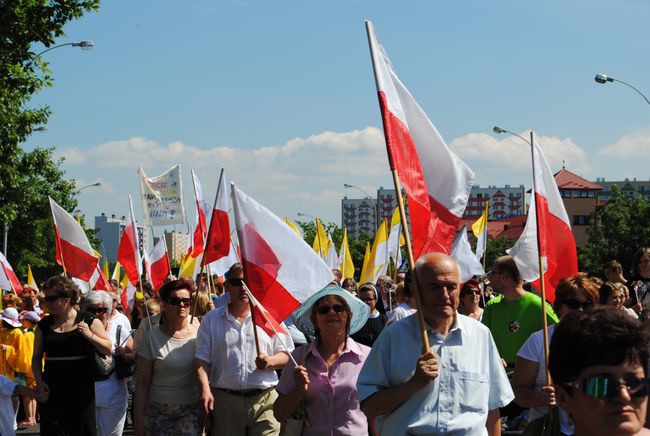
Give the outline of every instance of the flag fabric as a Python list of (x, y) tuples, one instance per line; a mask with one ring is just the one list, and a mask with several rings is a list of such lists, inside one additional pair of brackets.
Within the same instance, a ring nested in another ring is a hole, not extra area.
[(396, 171), (408, 196), (413, 248), (413, 253), (416, 259), (423, 254), (435, 251), (449, 253), (467, 203), (474, 177), (472, 170), (450, 150), (439, 133), (396, 74), (384, 48), (379, 44), (371, 22), (366, 23), (383, 123), (389, 163), (392, 170)]
[(108, 259), (106, 258), (105, 257), (104, 262), (103, 270), (104, 276), (107, 278), (109, 276), (109, 272)]
[(287, 217), (285, 217), (284, 220), (285, 223), (291, 228), (301, 237), (303, 237), (302, 233), (298, 226), (292, 221)]
[(457, 235), (452, 248), (451, 255), (457, 262), (461, 271), (461, 280), (465, 281), (471, 278), (475, 275), (484, 275), (485, 272), (479, 260), (472, 250), (468, 239), (466, 226), (464, 224), (463, 226)]
[(312, 246), (313, 250), (325, 261), (331, 247), (327, 234), (320, 220), (317, 217), (316, 222), (316, 231), (314, 239)]
[(231, 234), (229, 217), (228, 213), (229, 209), (229, 204), (227, 188), (227, 183), (224, 169), (222, 167), (214, 203), (209, 222), (209, 227), (206, 238), (205, 257), (204, 263), (209, 264), (229, 256), (236, 259), (236, 255), (231, 240)]
[(39, 289), (35, 280), (31, 269), (31, 265), (28, 264), (28, 266), (27, 285), (31, 288), (37, 291), (39, 291)]
[(176, 165), (162, 174), (151, 178), (147, 177), (142, 167), (139, 166), (142, 209), (145, 224), (149, 226), (165, 226), (175, 224), (185, 224), (185, 210), (184, 208), (181, 169), (180, 165)]
[(207, 239), (207, 227), (211, 217), (212, 209), (208, 202), (204, 200), (202, 185), (192, 169), (191, 173), (193, 181), (194, 190), (197, 208), (197, 225), (196, 225), (193, 237), (193, 248), (192, 257), (196, 257), (200, 254), (204, 252), (206, 237)]
[(112, 291), (112, 288), (103, 270), (97, 266), (95, 273), (91, 279), (90, 283), (94, 289), (108, 291)]
[(405, 244), (404, 240), (401, 223), (399, 208), (395, 208), (392, 216), (388, 244), (388, 258), (393, 260), (397, 268), (401, 263), (401, 252), (400, 248)]
[(487, 246), (487, 234), (488, 236), (487, 227), (488, 219), (489, 203), (487, 199), (485, 202), (485, 208), (483, 213), (479, 219), (472, 224), (472, 230), (474, 235), (477, 239), (476, 252), (476, 258), (481, 259)]
[(112, 280), (116, 280), (119, 284), (121, 281), (121, 277), (120, 279), (121, 273), (120, 268), (122, 268), (118, 260), (116, 263), (112, 274), (111, 277)]
[[(536, 190), (532, 194), (533, 198), (524, 230), (517, 243), (507, 252), (512, 255), (522, 277), (540, 290), (539, 280), (540, 276), (538, 255), (542, 254), (543, 262), (546, 297), (552, 304), (554, 300), (554, 291), (560, 279), (574, 275), (578, 273), (577, 253), (575, 241), (571, 230), (571, 226), (558, 188), (549, 165), (539, 145), (534, 140), (532, 145), (535, 184)], [(540, 247), (537, 246), (538, 230)]]
[(255, 324), (264, 330), (271, 338), (278, 333), (283, 333), (288, 336), (287, 332), (279, 323), (264, 307), (254, 296), (250, 290), (246, 290), (252, 304), (253, 312), (252, 316), (255, 321)]
[(333, 278), (333, 272), (314, 251), (290, 228), (278, 217), (241, 191), (233, 183), (231, 190), (235, 222), (240, 244), (241, 258), (248, 287), (255, 297), (277, 321), (282, 321), (302, 303), (313, 294), (326, 286)]
[(371, 264), (371, 253), (370, 244), (371, 243), (367, 242), (364, 257), (361, 275), (360, 276), (360, 283), (362, 284), (367, 283), (372, 281), (372, 277), (368, 277), (369, 273), (369, 270), (372, 270)]
[(170, 275), (171, 271), (165, 238), (161, 237), (149, 256), (149, 268), (148, 275), (154, 289), (156, 292), (164, 283), (166, 278)]
[(384, 219), (377, 231), (373, 244), (369, 264), (368, 262), (367, 278), (369, 282), (375, 283), (380, 276), (386, 274), (389, 265), (388, 248), (388, 240), (387, 221)]
[(85, 281), (89, 281), (96, 269), (98, 263), (98, 259), (95, 255), (84, 230), (74, 218), (50, 197), (49, 200), (55, 228), (56, 246), (56, 262), (63, 267), (65, 272), (70, 276)]
[(136, 223), (134, 215), (131, 196), (129, 194), (129, 214), (127, 218), (126, 224), (119, 242), (117, 259), (124, 269), (130, 283), (135, 286), (142, 274), (142, 260), (140, 252), (140, 247)]
[(350, 250), (347, 233), (347, 228), (345, 228), (339, 256), (340, 262), (339, 268), (342, 274), (343, 279), (349, 278), (353, 278), (355, 270)]
[(326, 258), (326, 262), (329, 267), (333, 269), (334, 268), (338, 268), (339, 264), (339, 260), (338, 255), (336, 251), (335, 246), (331, 238), (331, 235), (328, 235), (328, 245), (329, 247), (328, 252)]
[(22, 287), (20, 282), (9, 263), (2, 252), (0, 252), (0, 288), (10, 290), (19, 295), (22, 291)]

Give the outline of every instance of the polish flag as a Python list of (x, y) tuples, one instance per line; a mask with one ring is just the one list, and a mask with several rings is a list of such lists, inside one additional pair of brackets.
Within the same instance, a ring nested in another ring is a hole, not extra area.
[(61, 207), (51, 198), (49, 198), (55, 228), (56, 242), (56, 262), (61, 265), (66, 273), (70, 276), (87, 282), (91, 279), (97, 267), (99, 259), (94, 254), (94, 252), (83, 229), (76, 219)]
[(112, 291), (112, 287), (102, 269), (98, 266), (95, 273), (93, 275), (90, 282), (96, 290)]
[(171, 271), (167, 250), (165, 238), (161, 237), (149, 256), (149, 260), (147, 274), (152, 284), (155, 291), (157, 291), (164, 283), (166, 278), (170, 275)]
[(197, 207), (197, 217), (198, 221), (194, 231), (192, 257), (196, 258), (202, 253), (204, 252), (204, 247), (207, 234), (207, 223), (210, 222), (211, 208), (209, 203), (205, 202), (201, 183), (193, 170), (191, 171)]
[(19, 280), (15, 274), (11, 266), (5, 257), (3, 253), (0, 252), (0, 289), (7, 289), (12, 291), (17, 294), (20, 294), (22, 291), (22, 287)]
[(255, 297), (267, 310), (275, 320), (282, 321), (311, 295), (323, 288), (333, 279), (332, 271), (312, 248), (277, 216), (245, 194), (233, 184), (231, 189), (235, 221), (240, 244), (241, 256), (247, 285)]
[(234, 250), (231, 243), (230, 230), (230, 226), (228, 214), (229, 204), (228, 199), (226, 178), (224, 169), (222, 167), (216, 194), (205, 245), (205, 264), (209, 264), (230, 255)]
[(253, 295), (247, 287), (246, 290), (252, 304), (253, 310), (252, 316), (255, 321), (255, 323), (271, 337), (278, 333), (282, 333), (288, 336), (287, 332)]
[(416, 259), (421, 255), (430, 252), (439, 252), (450, 253), (461, 219), (467, 203), (474, 177), (472, 170), (449, 149), (442, 137), (396, 74), (385, 50), (378, 41), (371, 22), (365, 21), (368, 35), (385, 135), (389, 163), (392, 171), (396, 171), (408, 197), (414, 255)]
[(142, 274), (142, 261), (136, 224), (134, 216), (131, 196), (129, 194), (129, 215), (119, 243), (117, 260), (122, 266), (131, 284), (135, 286)]
[[(536, 288), (540, 289), (539, 255), (541, 251), (543, 261), (545, 288), (545, 297), (552, 303), (555, 298), (554, 290), (561, 279), (578, 273), (577, 253), (576, 246), (569, 219), (567, 214), (558, 188), (549, 165), (539, 145), (533, 140), (533, 159), (535, 184), (537, 191), (532, 193), (534, 199), (531, 203), (526, 224), (522, 234), (516, 243), (508, 252), (513, 257), (521, 275), (526, 280), (531, 282)], [(537, 244), (539, 232), (539, 251)]]

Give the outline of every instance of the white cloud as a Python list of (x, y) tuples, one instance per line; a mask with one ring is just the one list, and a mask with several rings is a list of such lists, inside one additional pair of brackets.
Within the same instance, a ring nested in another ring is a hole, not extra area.
[(623, 158), (632, 157), (641, 157), (646, 158), (650, 153), (650, 130), (641, 130), (625, 136), (613, 144), (604, 147), (599, 150), (597, 154), (604, 156), (619, 157)]

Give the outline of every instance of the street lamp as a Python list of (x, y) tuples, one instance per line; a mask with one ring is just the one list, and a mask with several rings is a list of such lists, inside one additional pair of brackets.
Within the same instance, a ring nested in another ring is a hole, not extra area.
[(80, 188), (75, 191), (75, 194), (78, 194), (83, 190), (87, 188), (93, 187), (97, 187), (101, 186), (101, 181), (100, 183), (99, 181), (92, 184), (87, 185)]
[(36, 132), (47, 132), (48, 130), (49, 129), (45, 126), (40, 126), (35, 128), (31, 131)]
[(297, 215), (303, 217), (309, 217), (315, 220), (317, 220), (317, 218), (312, 215), (300, 212), (297, 212)]
[(613, 78), (603, 74), (597, 74), (594, 78), (595, 81), (600, 84), (604, 84), (608, 82), (618, 82), (623, 84), (631, 88), (644, 98), (644, 99), (650, 106), (650, 100), (639, 90), (635, 87), (630, 84), (618, 79)]
[(372, 203), (373, 207), (373, 216), (375, 235), (377, 232), (377, 220), (378, 210), (377, 205), (375, 201), (366, 191), (361, 188), (357, 186), (345, 183), (343, 184), (344, 188), (353, 188), (358, 190), (364, 194)]
[(35, 61), (38, 58), (45, 53), (54, 49), (66, 46), (79, 47), (83, 50), (89, 50), (93, 48), (94, 44), (93, 40), (82, 40), (82, 41), (67, 43), (60, 44), (46, 49), (34, 56), (31, 60), (31, 62)]

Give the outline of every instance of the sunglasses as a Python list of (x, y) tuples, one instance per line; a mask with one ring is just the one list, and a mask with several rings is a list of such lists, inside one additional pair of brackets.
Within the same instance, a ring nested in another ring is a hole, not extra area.
[(481, 291), (477, 290), (469, 290), (471, 291), (467, 291), (463, 292), (462, 296), (470, 295), (474, 295), (479, 296), (481, 295)]
[(578, 389), (584, 394), (593, 398), (602, 400), (615, 398), (622, 385), (625, 386), (630, 396), (636, 398), (648, 396), (650, 383), (648, 378), (640, 378), (633, 376), (629, 376), (620, 381), (611, 375), (607, 374), (597, 374), (583, 379), (579, 382), (564, 383), (566, 386)]
[(239, 278), (229, 278), (228, 281), (232, 286), (242, 286), (243, 284), (243, 279)]
[(48, 295), (50, 296), (45, 296), (44, 298), (46, 301), (51, 303), (56, 301), (61, 298), (66, 298), (66, 297), (58, 295)]
[(577, 310), (579, 309), (584, 311), (593, 307), (593, 302), (589, 301), (582, 302), (575, 299), (568, 299), (563, 302), (567, 307), (573, 310)]
[(361, 300), (365, 302), (374, 301), (375, 299), (375, 297), (363, 297), (365, 298), (360, 298)]
[(97, 307), (93, 308), (87, 308), (87, 311), (94, 314), (99, 315), (107, 313), (108, 309), (103, 307)]
[(176, 306), (180, 306), (181, 304), (185, 305), (189, 305), (191, 302), (191, 298), (186, 297), (182, 298), (178, 297), (170, 297), (167, 303), (170, 305)]
[(340, 304), (336, 304), (334, 305), (324, 305), (317, 308), (317, 313), (323, 315), (327, 314), (333, 309), (335, 313), (339, 314), (347, 311), (346, 307), (344, 305)]

